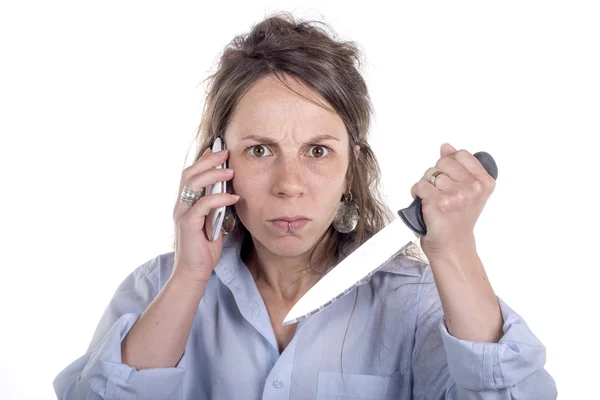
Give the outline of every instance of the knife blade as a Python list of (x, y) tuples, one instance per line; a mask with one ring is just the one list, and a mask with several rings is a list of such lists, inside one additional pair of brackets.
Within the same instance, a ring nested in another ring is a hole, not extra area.
[[(292, 308), (285, 318), (283, 324), (284, 326), (302, 321), (319, 312), (352, 291), (355, 287), (367, 283), (375, 273), (381, 269), (391, 260), (398, 255), (422, 236), (427, 234), (427, 230), (422, 213), (422, 200), (417, 196), (409, 207), (402, 209), (398, 211), (398, 217), (366, 241), (321, 278)], [(489, 174), (496, 180), (498, 175), (498, 169), (495, 161), (489, 153), (483, 152), (478, 152), (473, 154), (480, 162)]]

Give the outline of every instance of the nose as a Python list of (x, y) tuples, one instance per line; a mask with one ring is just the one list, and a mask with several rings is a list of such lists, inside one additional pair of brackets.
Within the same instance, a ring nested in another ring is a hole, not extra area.
[(273, 193), (279, 197), (293, 197), (301, 195), (305, 193), (304, 175), (303, 168), (299, 160), (292, 156), (281, 155), (272, 167), (274, 170), (274, 174)]

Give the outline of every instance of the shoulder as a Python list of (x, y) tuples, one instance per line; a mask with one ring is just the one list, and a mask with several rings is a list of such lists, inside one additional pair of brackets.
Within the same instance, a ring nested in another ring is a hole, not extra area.
[(173, 268), (175, 252), (161, 253), (148, 260), (133, 270), (129, 278), (136, 282), (140, 282), (143, 284), (149, 285), (157, 292), (161, 290), (171, 275)]
[[(160, 292), (171, 276), (174, 267), (175, 251), (160, 254), (148, 260), (134, 270), (131, 275), (135, 280), (144, 281), (151, 285), (156, 292)], [(217, 284), (218, 278), (225, 283), (229, 282), (232, 278), (238, 274), (241, 262), (239, 260), (239, 249), (235, 247), (223, 247), (222, 254), (209, 279), (206, 291)]]
[[(159, 254), (143, 263), (133, 271), (130, 277), (136, 280), (148, 282), (158, 292), (163, 288), (171, 276), (174, 267), (175, 251), (168, 252)], [(238, 238), (229, 235), (224, 238), (223, 245), (222, 254), (209, 279), (207, 289), (216, 285), (218, 278), (225, 283), (229, 281), (238, 274), (239, 270), (243, 265), (239, 256), (241, 244)]]
[(411, 258), (403, 254), (401, 254), (396, 256), (381, 266), (374, 275), (373, 277), (379, 277), (379, 279), (396, 280), (425, 281), (429, 280), (432, 277), (430, 265), (426, 262)]
[(381, 267), (372, 277), (370, 281), (374, 289), (381, 294), (384, 294), (391, 301), (400, 302), (397, 304), (412, 303), (419, 303), (423, 301), (429, 302), (437, 297), (437, 292), (431, 266), (426, 262), (411, 258), (403, 254), (393, 258)]
[(382, 266), (377, 273), (417, 277), (424, 277), (430, 268), (429, 264), (425, 262), (411, 258), (403, 254), (401, 254), (393, 258)]

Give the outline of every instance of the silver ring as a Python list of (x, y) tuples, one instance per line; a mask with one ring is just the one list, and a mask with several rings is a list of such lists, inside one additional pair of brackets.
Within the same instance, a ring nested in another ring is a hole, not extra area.
[(430, 178), (429, 182), (435, 187), (436, 187), (436, 181), (438, 176), (442, 174), (449, 176), (449, 175), (444, 172), (440, 171), (435, 171)]
[(202, 192), (189, 187), (185, 184), (180, 197), (180, 202), (184, 204), (189, 206), (193, 206), (202, 196)]

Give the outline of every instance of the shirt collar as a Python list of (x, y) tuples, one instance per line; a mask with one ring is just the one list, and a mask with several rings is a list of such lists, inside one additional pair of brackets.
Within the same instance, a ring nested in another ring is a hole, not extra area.
[[(215, 272), (220, 279), (226, 284), (232, 281), (239, 272), (240, 268), (247, 268), (240, 257), (241, 247), (241, 235), (231, 234), (223, 237), (223, 248), (221, 257), (215, 268)], [(428, 266), (424, 262), (409, 258), (404, 255), (400, 255), (393, 258), (381, 267), (376, 273), (392, 273), (390, 274), (418, 277), (422, 275), (425, 267)], [(337, 264), (329, 267), (326, 272), (327, 273), (334, 268)]]
[[(375, 273), (389, 273), (397, 275), (403, 275), (417, 277), (421, 276), (427, 264), (421, 261), (415, 259), (409, 258), (403, 254), (401, 254), (392, 258), (381, 266), (379, 268)], [(339, 259), (338, 264), (344, 258), (352, 254), (349, 245), (342, 250), (342, 254)], [(327, 273), (337, 265), (334, 265), (329, 267), (329, 269), (325, 272)]]
[(417, 277), (421, 276), (427, 266), (427, 264), (421, 261), (406, 257), (405, 255), (399, 255), (394, 258), (385, 264), (378, 272), (387, 273)]
[(234, 234), (224, 236), (223, 241), (223, 247), (221, 256), (214, 270), (217, 276), (226, 284), (227, 284), (233, 280), (239, 272), (240, 268), (245, 267), (245, 265), (241, 259), (240, 255), (241, 249), (241, 237), (238, 237)]

